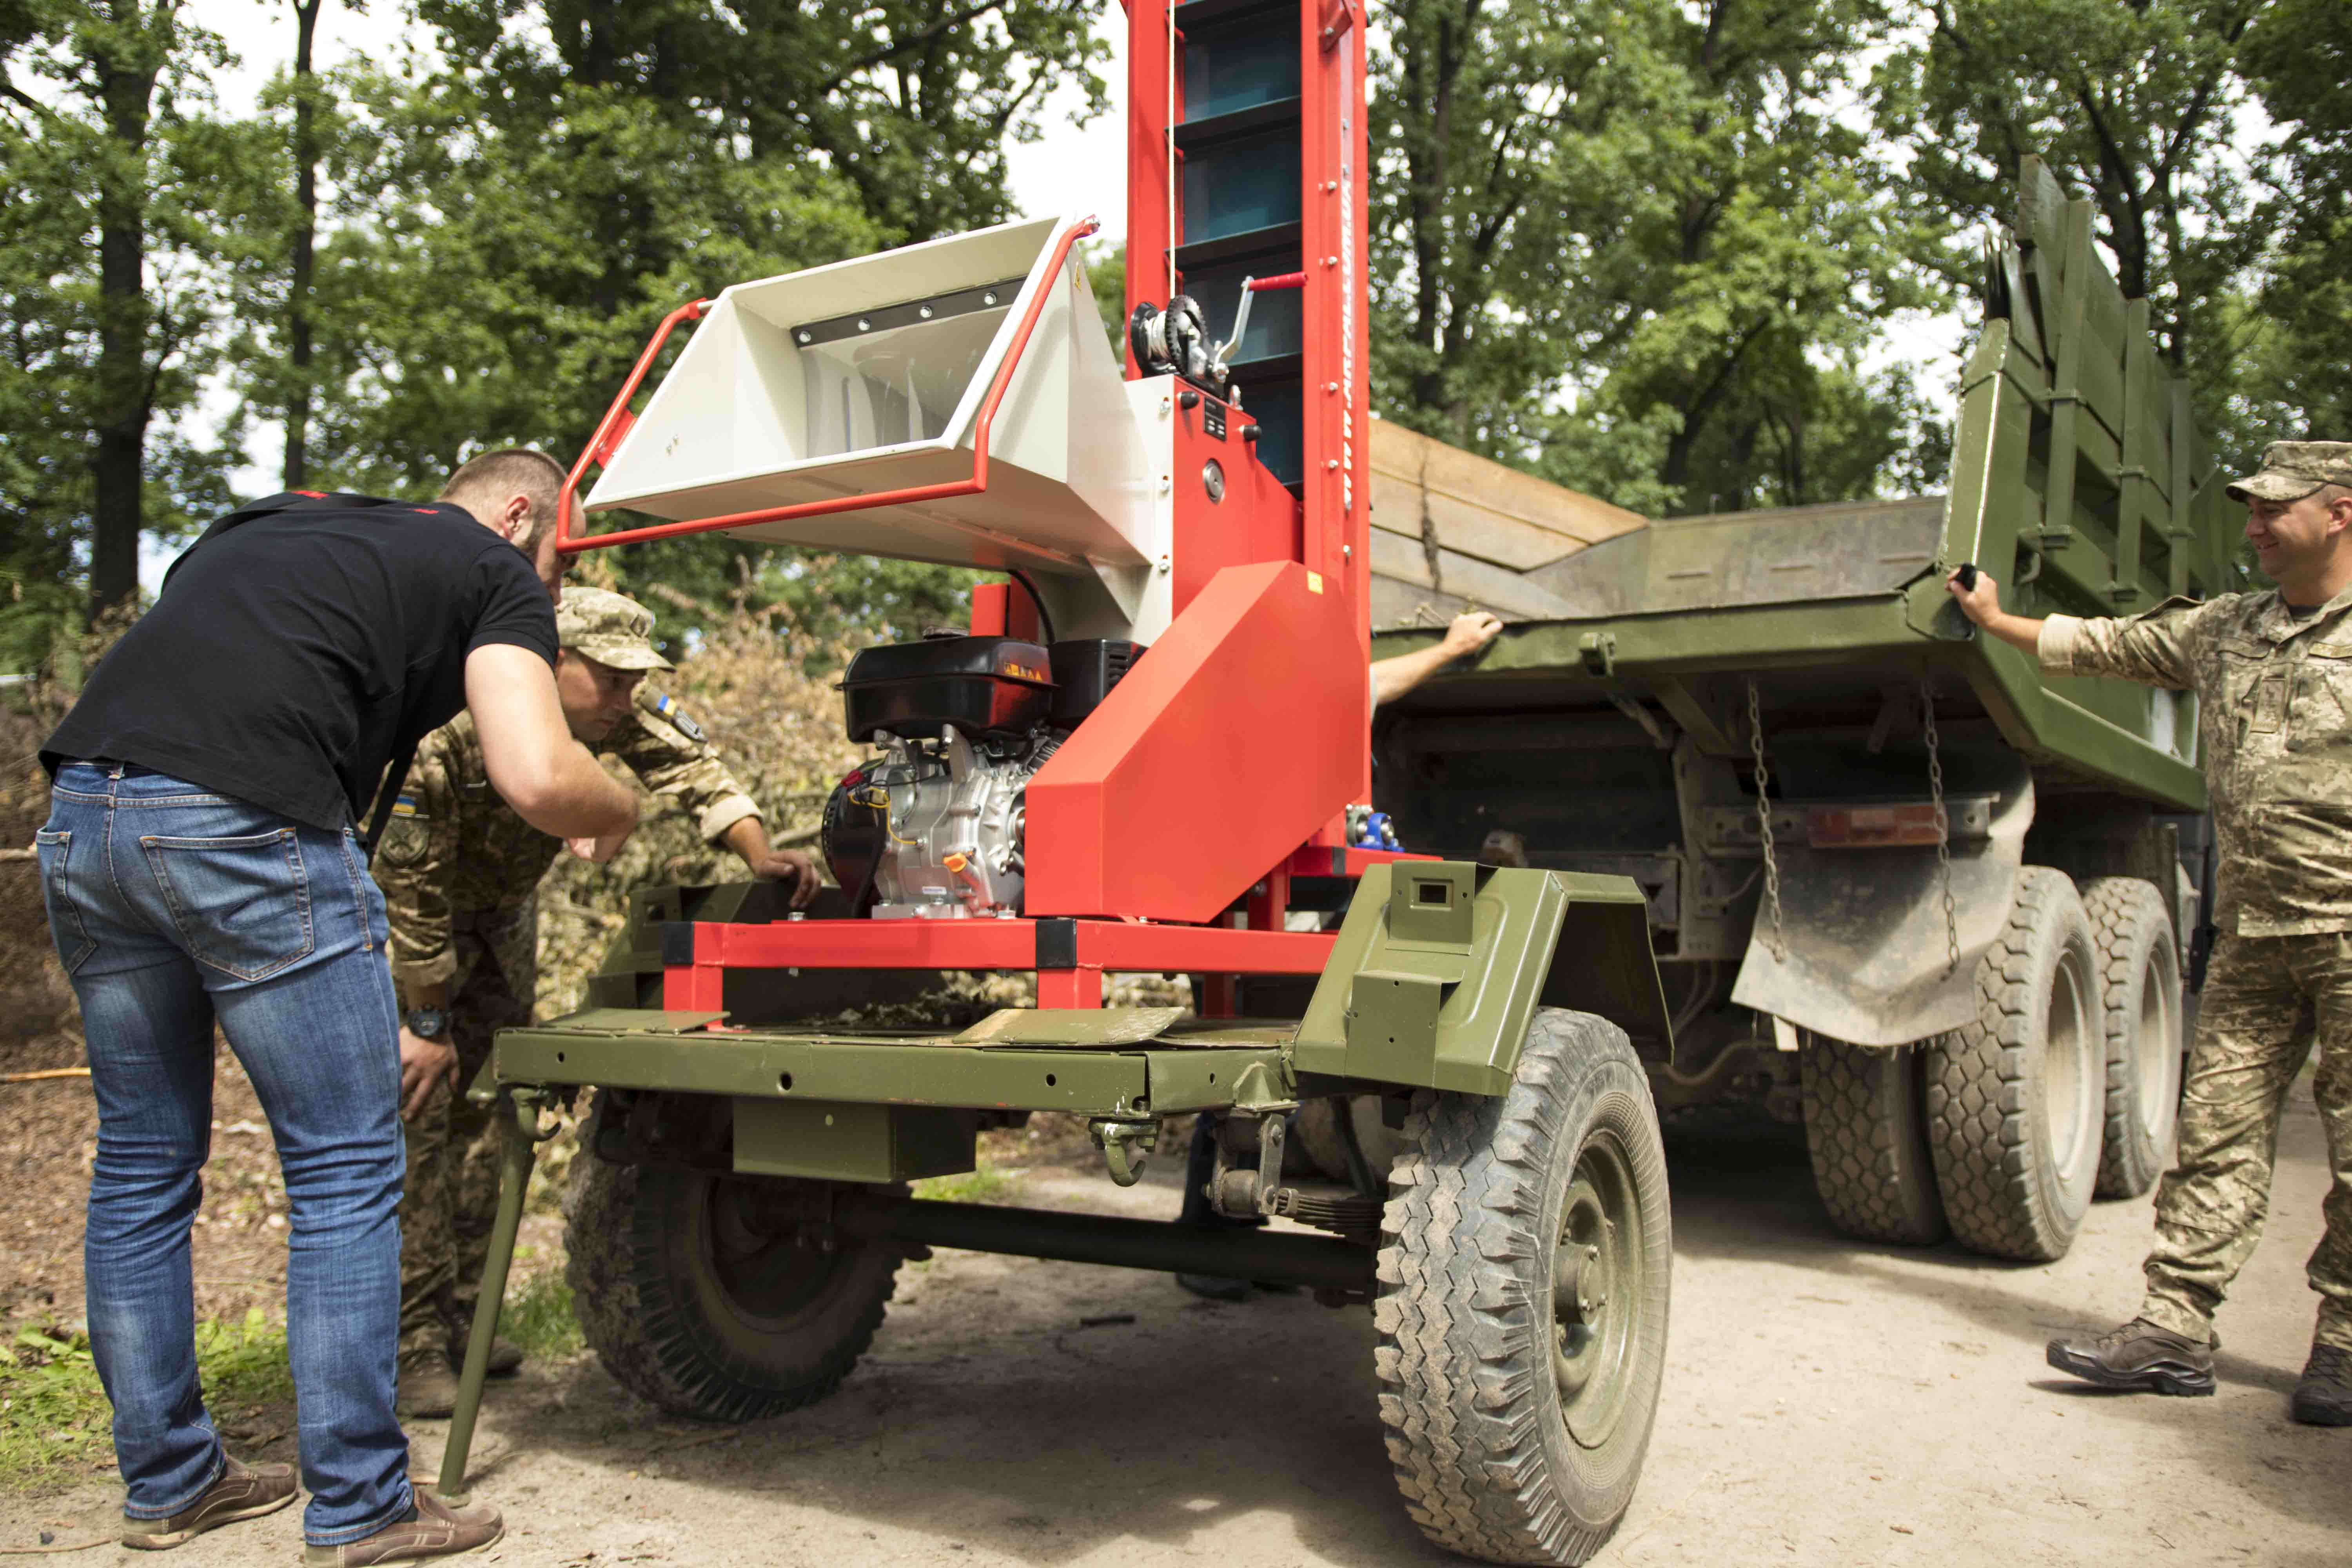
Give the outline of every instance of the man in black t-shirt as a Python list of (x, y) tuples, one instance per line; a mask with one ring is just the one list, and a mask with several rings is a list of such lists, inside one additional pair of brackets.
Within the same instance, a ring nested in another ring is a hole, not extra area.
[(366, 1561), (414, 1560), (481, 1547), (502, 1531), (495, 1509), (453, 1507), (409, 1487), (406, 1445), (394, 1415), (402, 1159), (397, 1030), (383, 903), (367, 869), (365, 832), (389, 767), (393, 786), (416, 741), (466, 707), (472, 710), (491, 784), (528, 822), (608, 856), (635, 823), (635, 800), (570, 736), (554, 687), (555, 517), (570, 502), (561, 468), (541, 454), (509, 450), (474, 459), (429, 506), (299, 491), (257, 503), (216, 522), (173, 565), (155, 606), (115, 645), (41, 752), (54, 780), (52, 816), (37, 838), (51, 932), (81, 1005), (100, 1123), (84, 1252), (92, 1352), (112, 1405), (128, 1545), (157, 1549), (289, 1502), (295, 1479), (286, 1465), (246, 1466), (226, 1455), (205, 1413), (195, 1373), (189, 1236), (208, 1146), (215, 1021), (248, 1073), (272, 1127), (289, 1198), (288, 1342), (299, 1398), (307, 1558), (331, 1562), (363, 1542)]

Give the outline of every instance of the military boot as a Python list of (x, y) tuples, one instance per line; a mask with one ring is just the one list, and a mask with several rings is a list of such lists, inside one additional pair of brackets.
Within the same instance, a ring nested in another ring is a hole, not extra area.
[(2329, 1426), (2352, 1426), (2352, 1352), (2330, 1345), (2315, 1344), (2293, 1395), (2290, 1409), (2292, 1418), (2302, 1424)]
[(447, 1355), (437, 1347), (424, 1347), (401, 1352), (396, 1363), (397, 1380), (394, 1412), (404, 1418), (442, 1418), (453, 1414), (459, 1389)]
[(2101, 1387), (2174, 1395), (2211, 1396), (2216, 1388), (2211, 1349), (2137, 1318), (2096, 1338), (2050, 1341), (2046, 1352), (2047, 1364)]

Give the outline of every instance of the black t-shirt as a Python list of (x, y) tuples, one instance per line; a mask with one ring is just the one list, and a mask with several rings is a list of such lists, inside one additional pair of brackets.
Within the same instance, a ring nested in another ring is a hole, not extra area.
[(361, 820), (389, 762), (464, 707), (463, 663), (473, 648), (494, 643), (529, 647), (554, 664), (558, 646), (551, 601), (523, 553), (459, 508), (296, 491), (257, 502), (217, 522), (172, 565), (156, 605), (108, 653), (40, 754), (51, 775), (65, 760), (103, 760), (142, 765), (331, 832)]

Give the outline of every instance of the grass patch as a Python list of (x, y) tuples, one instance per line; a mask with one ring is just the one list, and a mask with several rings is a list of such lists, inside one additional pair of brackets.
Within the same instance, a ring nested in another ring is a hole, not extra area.
[(501, 1314), (499, 1325), (502, 1335), (534, 1358), (546, 1360), (575, 1354), (584, 1348), (584, 1337), (573, 1310), (573, 1294), (561, 1268), (550, 1268), (535, 1275), (510, 1296)]
[[(0, 1485), (20, 1486), (64, 1477), (59, 1472), (104, 1458), (110, 1453), (110, 1409), (102, 1389), (86, 1335), (26, 1328), (0, 1353)], [(292, 1400), (294, 1390), (287, 1360), (285, 1331), (254, 1309), (241, 1321), (205, 1321), (195, 1331), (199, 1373), (208, 1409), (217, 1422), (245, 1417), (256, 1407)]]
[(911, 1183), (912, 1196), (930, 1201), (975, 1203), (987, 1202), (1008, 1194), (1017, 1186), (1018, 1175), (1002, 1173), (983, 1162), (973, 1171), (963, 1174), (920, 1179)]

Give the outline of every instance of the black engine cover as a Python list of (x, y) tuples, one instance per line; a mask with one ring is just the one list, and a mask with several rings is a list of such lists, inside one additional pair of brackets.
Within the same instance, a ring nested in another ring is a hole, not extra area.
[(951, 727), (975, 739), (986, 733), (1022, 732), (1047, 718), (1055, 690), (1047, 649), (1036, 644), (1004, 637), (959, 637), (866, 648), (855, 656), (842, 682), (847, 733), (854, 742), (867, 742), (880, 731), (908, 737), (934, 738)]

